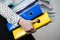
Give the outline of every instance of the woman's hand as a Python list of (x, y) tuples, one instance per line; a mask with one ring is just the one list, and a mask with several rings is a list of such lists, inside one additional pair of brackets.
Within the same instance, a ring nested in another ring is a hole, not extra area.
[(29, 34), (35, 32), (35, 30), (32, 24), (36, 22), (37, 22), (37, 20), (29, 21), (31, 20), (26, 20), (22, 18), (21, 18), (18, 23), (20, 24), (18, 25), (21, 25), (25, 31)]

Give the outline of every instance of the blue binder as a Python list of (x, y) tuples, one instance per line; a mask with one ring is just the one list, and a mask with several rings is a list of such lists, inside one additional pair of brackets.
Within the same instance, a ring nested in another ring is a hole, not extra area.
[(13, 25), (11, 23), (7, 23), (7, 27), (9, 32), (16, 28), (15, 26), (13, 29)]
[(41, 9), (39, 4), (36, 4), (30, 8), (27, 9), (27, 10), (20, 14), (19, 15), (25, 19), (30, 20), (31, 20), (40, 15), (43, 13)]

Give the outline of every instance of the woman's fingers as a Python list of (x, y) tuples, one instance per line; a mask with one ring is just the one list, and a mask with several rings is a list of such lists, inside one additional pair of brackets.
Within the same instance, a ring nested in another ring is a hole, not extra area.
[(36, 32), (36, 30), (32, 28), (33, 29), (29, 29), (31, 30), (26, 31), (28, 35), (29, 34)]
[(29, 21), (31, 20), (26, 20), (22, 18), (21, 18), (19, 22), (19, 26), (20, 24), (23, 28), (28, 34), (36, 32), (35, 31), (35, 30), (32, 24), (33, 23), (37, 22), (37, 20)]
[(35, 23), (39, 21), (37, 20), (32, 20), (33, 21), (31, 21), (33, 25)]

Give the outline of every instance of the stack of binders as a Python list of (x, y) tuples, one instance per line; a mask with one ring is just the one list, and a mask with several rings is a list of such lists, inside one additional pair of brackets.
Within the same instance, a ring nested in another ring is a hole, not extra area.
[[(27, 20), (37, 20), (35, 19), (40, 20), (38, 22), (33, 24), (34, 29), (36, 29), (36, 30), (51, 22), (51, 20), (49, 16), (48, 12), (43, 12), (39, 3), (39, 0), (23, 0), (22, 2), (20, 1), (21, 2), (17, 5), (14, 5), (16, 6), (11, 9), (17, 13), (15, 14), (17, 14), (23, 18)], [(11, 23), (7, 23), (7, 27), (10, 33), (11, 32), (12, 32), (15, 39), (21, 38), (22, 37), (27, 34), (22, 27), (18, 25), (19, 26), (14, 27)]]

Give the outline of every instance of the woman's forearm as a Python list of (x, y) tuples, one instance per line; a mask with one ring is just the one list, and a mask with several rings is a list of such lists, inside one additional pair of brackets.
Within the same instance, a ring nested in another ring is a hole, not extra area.
[(18, 20), (22, 17), (19, 16), (8, 7), (5, 5), (0, 3), (0, 15), (1, 15), (6, 18), (8, 22), (13, 24), (13, 25), (17, 26)]

